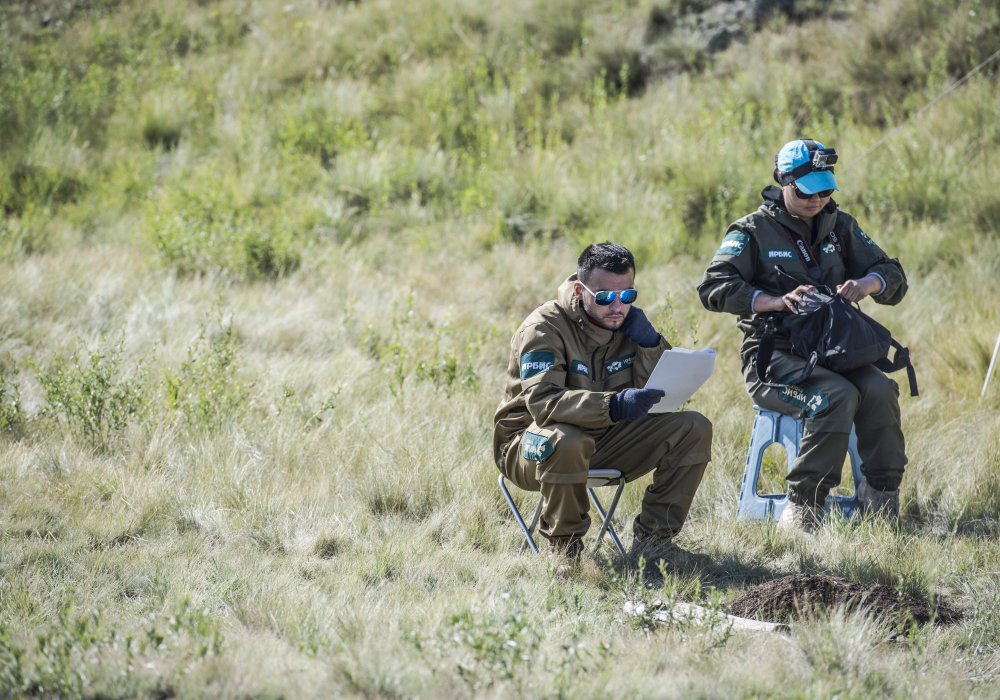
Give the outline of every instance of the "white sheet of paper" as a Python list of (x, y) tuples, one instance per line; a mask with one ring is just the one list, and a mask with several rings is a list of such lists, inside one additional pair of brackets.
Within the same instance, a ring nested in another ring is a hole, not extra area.
[(665, 396), (651, 408), (650, 413), (661, 413), (675, 411), (697, 391), (713, 372), (717, 353), (712, 349), (694, 350), (675, 348), (664, 352), (652, 372), (644, 388), (660, 389), (666, 392)]

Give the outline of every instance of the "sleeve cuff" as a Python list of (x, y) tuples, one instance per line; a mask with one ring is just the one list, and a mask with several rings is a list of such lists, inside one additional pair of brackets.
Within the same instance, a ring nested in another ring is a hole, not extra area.
[[(750, 312), (751, 314), (755, 313), (754, 308), (755, 310), (755, 304), (757, 297), (763, 292), (760, 290), (755, 290), (752, 295), (750, 302)], [(883, 290), (884, 288), (884, 280), (883, 282)]]
[(872, 272), (865, 276), (875, 277), (881, 282), (881, 287), (878, 292), (875, 293), (871, 296), (878, 296), (882, 294), (886, 289), (887, 285), (885, 280), (883, 276), (876, 272)]

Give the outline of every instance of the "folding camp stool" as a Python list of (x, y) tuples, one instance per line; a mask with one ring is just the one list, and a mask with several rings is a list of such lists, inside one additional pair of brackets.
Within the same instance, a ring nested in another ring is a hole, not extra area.
[[(625, 555), (625, 550), (613, 525), (612, 520), (626, 483), (621, 471), (613, 469), (596, 469), (588, 471), (587, 489), (589, 497), (601, 519), (601, 525), (594, 548), (595, 553), (599, 550), (604, 534), (608, 533), (620, 554)], [(498, 477), (499, 487), (526, 540), (526, 545), (536, 554), (540, 553), (533, 537), (533, 533), (538, 523), (543, 503), (540, 495), (530, 523), (526, 524), (507, 487), (505, 476), (501, 473)], [(605, 511), (594, 489), (605, 486), (617, 486), (609, 508)]]
[[(769, 445), (776, 443), (783, 447), (787, 456), (787, 470), (791, 470), (797, 454), (803, 431), (803, 421), (774, 411), (767, 410), (755, 405), (755, 415), (737, 510), (737, 520), (777, 520), (788, 503), (787, 494), (758, 494), (757, 488), (765, 451)], [(838, 509), (848, 518), (858, 509), (857, 488), (863, 477), (860, 469), (861, 461), (857, 448), (856, 432), (852, 424), (848, 451), (855, 490), (854, 494), (847, 496), (828, 495), (825, 505), (827, 511)]]

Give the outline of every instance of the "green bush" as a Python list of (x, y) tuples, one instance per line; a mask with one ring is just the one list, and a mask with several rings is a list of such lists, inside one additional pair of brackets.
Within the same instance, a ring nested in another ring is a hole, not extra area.
[(476, 390), (480, 382), (475, 359), (481, 341), (462, 332), (452, 323), (433, 323), (414, 315), (414, 295), (410, 293), (403, 304), (394, 303), (388, 328), (380, 328), (368, 323), (361, 332), (360, 344), (378, 364), (387, 376), (389, 389), (395, 395), (402, 391), (408, 378), (426, 382), (449, 395), (458, 390)]
[(203, 325), (197, 341), (188, 349), (187, 358), (177, 370), (165, 371), (163, 382), (166, 399), (166, 407), (169, 412), (181, 416), (191, 427), (210, 431), (219, 428), (224, 422), (236, 420), (246, 412), (250, 389), (237, 378), (237, 358), (240, 341), (232, 323), (223, 323), (210, 334), (208, 327)]
[(70, 359), (58, 354), (49, 368), (36, 369), (46, 402), (43, 414), (63, 423), (81, 440), (94, 449), (107, 450), (129, 421), (142, 409), (144, 396), (142, 378), (125, 376), (121, 369), (121, 347), (92, 351), (87, 358), (80, 352)]
[(0, 365), (0, 433), (13, 431), (20, 426), (23, 420), (23, 412), (21, 407), (19, 386), (13, 379), (16, 375), (16, 370)]
[(217, 273), (243, 279), (276, 278), (297, 269), (301, 261), (300, 243), (284, 215), (263, 197), (253, 194), (249, 197), (239, 192), (237, 183), (202, 169), (178, 183), (171, 185), (146, 207), (146, 226), (159, 256), (171, 267), (183, 274), (200, 274)]
[(21, 215), (31, 207), (45, 207), (56, 206), (76, 201), (85, 190), (84, 184), (73, 175), (50, 166), (20, 163), (11, 170), (5, 181), (0, 181), (0, 207), (6, 215)]
[(161, 687), (164, 680), (142, 670), (151, 667), (153, 660), (170, 658), (181, 653), (190, 663), (218, 655), (222, 650), (224, 640), (217, 621), (205, 611), (194, 610), (188, 600), (183, 599), (172, 614), (151, 614), (143, 617), (138, 630), (121, 630), (105, 622), (98, 610), (85, 615), (75, 612), (71, 599), (59, 606), (57, 618), (35, 632), (30, 644), (16, 639), (9, 625), (0, 619), (0, 697), (47, 697), (58, 698), (130, 696), (172, 697), (169, 685)]
[(363, 124), (353, 117), (333, 113), (316, 104), (310, 104), (303, 107), (287, 111), (278, 124), (277, 135), (278, 144), (292, 152), (314, 156), (326, 167), (331, 166), (337, 155), (347, 150), (366, 147), (371, 141)]

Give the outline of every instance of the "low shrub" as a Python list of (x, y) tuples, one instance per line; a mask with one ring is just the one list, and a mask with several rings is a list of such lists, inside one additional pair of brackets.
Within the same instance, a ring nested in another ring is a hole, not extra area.
[(238, 184), (231, 179), (220, 179), (206, 167), (184, 178), (183, 182), (173, 183), (148, 204), (146, 211), (146, 228), (161, 259), (182, 274), (203, 274), (216, 273), (241, 279), (276, 278), (292, 272), (299, 267), (302, 258), (301, 243), (282, 212), (272, 205), (265, 196), (251, 193), (250, 197), (239, 191)]
[(82, 352), (68, 358), (57, 354), (49, 368), (35, 368), (46, 402), (43, 415), (63, 423), (83, 442), (94, 449), (107, 450), (129, 422), (142, 408), (144, 400), (144, 388), (140, 377), (123, 373), (121, 365), (121, 346), (94, 350), (86, 358)]
[(19, 385), (14, 381), (16, 369), (0, 366), (0, 434), (15, 430), (23, 422), (23, 413), (21, 405)]
[(197, 341), (187, 350), (187, 358), (177, 370), (166, 370), (163, 380), (167, 411), (180, 416), (192, 427), (209, 431), (217, 429), (226, 421), (236, 420), (246, 412), (249, 387), (239, 380), (237, 374), (237, 358), (240, 340), (232, 323), (223, 323), (210, 334), (207, 326), (203, 325)]

